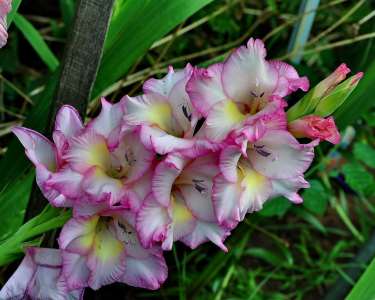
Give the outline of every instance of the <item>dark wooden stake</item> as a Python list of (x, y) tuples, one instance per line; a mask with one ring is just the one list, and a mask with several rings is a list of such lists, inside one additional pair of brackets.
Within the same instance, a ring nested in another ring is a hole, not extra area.
[[(114, 0), (78, 0), (75, 18), (67, 42), (61, 68), (59, 81), (49, 116), (49, 126), (47, 135), (51, 136), (57, 111), (64, 104), (70, 104), (76, 108), (84, 119), (87, 106), (99, 66), (105, 39), (111, 15)], [(27, 221), (39, 213), (47, 203), (35, 183), (32, 191), (25, 217)]]

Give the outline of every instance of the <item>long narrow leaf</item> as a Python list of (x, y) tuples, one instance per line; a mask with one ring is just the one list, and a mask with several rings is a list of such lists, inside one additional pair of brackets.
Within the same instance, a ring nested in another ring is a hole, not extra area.
[(13, 21), (15, 16), (22, 1), (23, 0), (13, 0), (11, 5), (12, 7), (12, 8), (7, 17), (7, 23), (8, 27), (10, 26)]
[(39, 32), (35, 29), (31, 23), (20, 14), (16, 13), (14, 19), (15, 24), (37, 53), (42, 60), (48, 67), (52, 72), (57, 68), (59, 64), (58, 60), (45, 42)]
[(126, 74), (133, 63), (146, 52), (153, 42), (161, 38), (180, 23), (213, 0), (161, 0), (155, 1), (123, 0), (117, 2), (109, 30), (103, 57), (92, 96), (95, 98), (99, 96), (103, 90)]
[(341, 129), (352, 123), (356, 120), (365, 112), (375, 105), (374, 99), (375, 91), (375, 60), (373, 60), (369, 67), (364, 72), (364, 77), (359, 81), (358, 85), (354, 91), (341, 107), (336, 111), (334, 115), (337, 122)]
[(369, 265), (364, 273), (359, 280), (355, 285), (349, 294), (346, 298), (346, 300), (354, 300), (375, 299), (375, 287), (374, 283), (375, 273), (375, 259), (373, 259), (370, 265)]

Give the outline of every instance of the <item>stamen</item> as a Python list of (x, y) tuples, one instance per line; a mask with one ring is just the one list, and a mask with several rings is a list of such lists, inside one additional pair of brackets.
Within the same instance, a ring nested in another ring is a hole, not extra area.
[(202, 194), (206, 192), (206, 188), (203, 184), (205, 181), (201, 179), (193, 179), (192, 181), (194, 184), (195, 189), (200, 193)]
[(256, 152), (264, 157), (267, 157), (271, 155), (271, 152), (265, 151), (267, 150), (264, 150), (265, 145), (254, 145), (255, 150)]
[(130, 167), (131, 165), (132, 167), (133, 163), (135, 163), (137, 161), (134, 156), (134, 153), (133, 152), (129, 150), (129, 151), (125, 153), (125, 157), (126, 161)]
[(186, 105), (183, 105), (182, 108), (183, 113), (186, 118), (190, 121), (191, 121), (192, 114), (190, 113), (189, 115), (188, 110), (188, 109)]

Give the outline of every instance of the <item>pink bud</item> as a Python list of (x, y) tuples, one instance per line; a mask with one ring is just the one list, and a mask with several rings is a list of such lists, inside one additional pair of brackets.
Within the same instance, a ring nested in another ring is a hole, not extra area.
[(313, 115), (309, 115), (296, 120), (288, 124), (288, 129), (294, 136), (298, 138), (307, 137), (307, 138), (324, 140), (332, 143), (333, 144), (338, 144), (340, 141), (340, 135), (335, 124), (333, 117), (324, 118), (317, 116)]
[(317, 87), (319, 87), (318, 90), (321, 94), (321, 97), (325, 95), (333, 89), (334, 87), (345, 79), (347, 74), (351, 71), (350, 70), (345, 63), (341, 63), (336, 69), (336, 70), (325, 79), (321, 82), (319, 83)]

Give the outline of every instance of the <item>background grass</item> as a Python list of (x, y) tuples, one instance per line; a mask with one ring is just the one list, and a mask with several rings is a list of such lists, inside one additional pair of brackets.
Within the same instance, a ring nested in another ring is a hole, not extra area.
[[(320, 2), (309, 38), (303, 52), (303, 59), (296, 67), (301, 74), (308, 76), (312, 86), (333, 71), (341, 62), (346, 62), (353, 72), (364, 71), (365, 77), (347, 102), (336, 115), (344, 141), (341, 145), (333, 147), (324, 143), (318, 148), (315, 162), (306, 175), (313, 188), (303, 192), (305, 203), (296, 207), (282, 197), (269, 201), (261, 212), (252, 214), (235, 230), (227, 242), (231, 252), (225, 254), (210, 244), (192, 251), (177, 243), (174, 251), (166, 254), (169, 265), (169, 279), (160, 291), (150, 293), (135, 289), (128, 289), (127, 298), (194, 299), (321, 299), (339, 276), (354, 285), (353, 281), (347, 274), (347, 269), (352, 266), (351, 260), (372, 233), (375, 223), (375, 183), (374, 179), (375, 157), (374, 129), (375, 65), (374, 54), (375, 20), (374, 5), (369, 1), (352, 1), (336, 0)], [(118, 0), (107, 40), (104, 57), (92, 99), (87, 112), (88, 118), (95, 116), (99, 108), (99, 95), (105, 95), (109, 101), (117, 101), (125, 94), (133, 95), (140, 92), (143, 81), (152, 76), (163, 76), (168, 65), (183, 67), (187, 62), (203, 65), (223, 60), (233, 48), (244, 43), (251, 36), (264, 39), (268, 50), (268, 57), (288, 60), (294, 56), (288, 50), (292, 29), (308, 12), (299, 12), (300, 1), (265, 1), (235, 0), (197, 1), (185, 2), (178, 7), (178, 1), (149, 1), (148, 7), (143, 7), (139, 1)], [(2, 175), (0, 181), (0, 214), (3, 225), (0, 229), (0, 241), (13, 234), (21, 224), (29, 195), (33, 175), (20, 147), (9, 133), (12, 126), (22, 124), (43, 130), (56, 79), (53, 72), (61, 57), (74, 10), (74, 0), (47, 1), (22, 1), (10, 31), (9, 43), (0, 53), (0, 66), (2, 70), (0, 77), (0, 168)], [(292, 104), (304, 94), (297, 93), (287, 100)], [(2, 282), (6, 281), (7, 267), (0, 274)], [(105, 290), (117, 291), (119, 286), (111, 286)]]

